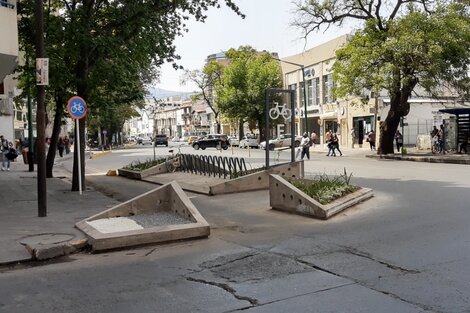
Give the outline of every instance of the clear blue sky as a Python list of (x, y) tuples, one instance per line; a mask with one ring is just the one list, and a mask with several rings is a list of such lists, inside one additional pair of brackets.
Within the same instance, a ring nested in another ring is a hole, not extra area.
[[(234, 0), (246, 16), (245, 20), (239, 17), (224, 5), (219, 9), (211, 8), (205, 23), (189, 21), (189, 32), (176, 40), (177, 53), (181, 56), (180, 65), (187, 69), (193, 70), (202, 68), (208, 55), (245, 45), (249, 45), (260, 51), (265, 50), (278, 53), (281, 58), (298, 53), (336, 37), (351, 31), (350, 29), (340, 29), (333, 27), (325, 33), (321, 32), (310, 35), (306, 43), (302, 37), (302, 30), (289, 26), (295, 17), (294, 7), (290, 0)], [(156, 87), (176, 91), (195, 91), (195, 87), (191, 85), (180, 86), (180, 77), (184, 71), (175, 71), (169, 63), (162, 67), (160, 82)]]

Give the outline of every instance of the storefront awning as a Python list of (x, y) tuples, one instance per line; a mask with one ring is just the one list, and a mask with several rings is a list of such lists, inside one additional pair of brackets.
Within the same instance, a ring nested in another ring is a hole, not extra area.
[(327, 113), (320, 114), (320, 119), (336, 119), (337, 117), (337, 112), (325, 112)]

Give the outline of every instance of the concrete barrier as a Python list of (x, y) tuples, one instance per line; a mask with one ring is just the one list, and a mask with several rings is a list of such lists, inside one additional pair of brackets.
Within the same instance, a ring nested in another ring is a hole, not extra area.
[(225, 182), (210, 186), (209, 194), (211, 195), (250, 191), (252, 190), (269, 189), (269, 176), (272, 174), (277, 174), (283, 177), (290, 178), (304, 178), (304, 165), (303, 160), (290, 163), (282, 164), (274, 166), (266, 170), (243, 176)]
[(163, 173), (167, 173), (168, 172), (166, 164), (166, 162), (157, 165), (145, 170), (141, 171), (137, 171), (128, 169), (123, 169), (125, 168), (118, 169), (118, 172), (119, 176), (122, 176), (133, 179), (141, 180), (146, 177)]
[(372, 197), (373, 195), (373, 190), (366, 188), (361, 188), (357, 191), (335, 200), (328, 204), (324, 205), (315, 200), (300, 190), (278, 175), (270, 175), (269, 181), (270, 199), (270, 206), (274, 209), (321, 219), (327, 219), (336, 214), (346, 209)]
[[(210, 233), (209, 225), (176, 182), (173, 182), (162, 186), (79, 222), (75, 226), (85, 233), (93, 250), (106, 250), (153, 243), (159, 243), (192, 238), (208, 237)], [(163, 214), (170, 215), (173, 220), (176, 216), (177, 223), (161, 225), (159, 219)]]

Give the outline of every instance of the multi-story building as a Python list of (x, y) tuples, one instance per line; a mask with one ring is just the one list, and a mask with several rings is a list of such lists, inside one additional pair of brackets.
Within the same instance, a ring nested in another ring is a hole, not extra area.
[(15, 95), (15, 83), (10, 74), (13, 72), (17, 65), (18, 55), (18, 32), (17, 21), (16, 0), (1, 0), (0, 3), (0, 85), (0, 134), (3, 134), (7, 139), (12, 140), (15, 138), (14, 129), (14, 111), (13, 98)]
[[(385, 90), (377, 94), (365, 89), (362, 96), (349, 96), (342, 99), (335, 99), (332, 90), (334, 85), (332, 67), (336, 58), (335, 51), (347, 44), (350, 35), (343, 35), (299, 54), (282, 58), (280, 62), (284, 78), (284, 85), (286, 89), (296, 90), (296, 99), (297, 112), (295, 129), (299, 135), (305, 130), (305, 119), (308, 132), (315, 131), (319, 135), (319, 141), (324, 143), (324, 135), (329, 129), (337, 133), (341, 144), (350, 146), (352, 142), (351, 129), (355, 130), (356, 142), (362, 145), (369, 130), (376, 130), (376, 136), (379, 136), (379, 123), (386, 118), (390, 105), (390, 99)], [(433, 125), (438, 125), (450, 116), (444, 116), (439, 110), (458, 106), (456, 97), (443, 92), (440, 99), (432, 98), (426, 95), (418, 86), (409, 101), (411, 105), (410, 113), (406, 117), (407, 128), (405, 129), (404, 144), (416, 144), (419, 134), (429, 134)], [(307, 120), (304, 111), (305, 104), (304, 99), (306, 99), (307, 115)], [(304, 91), (304, 83), (306, 87)]]

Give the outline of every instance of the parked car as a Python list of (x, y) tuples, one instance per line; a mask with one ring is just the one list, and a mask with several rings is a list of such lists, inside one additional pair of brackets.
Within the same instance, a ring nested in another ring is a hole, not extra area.
[(227, 150), (229, 145), (228, 139), (226, 135), (218, 134), (208, 134), (208, 135), (193, 141), (192, 146), (195, 150), (199, 150), (200, 149), (204, 150), (207, 148), (216, 148), (220, 147), (225, 150)]
[(163, 145), (168, 146), (168, 139), (167, 135), (163, 134), (157, 134), (155, 137), (155, 146), (159, 145)]
[(141, 144), (143, 145), (147, 144), (151, 145), (152, 143), (152, 139), (149, 137), (136, 137), (137, 144)]
[[(290, 134), (283, 134), (278, 137), (274, 139), (269, 140), (269, 149), (272, 150), (276, 148), (287, 147), (291, 147), (291, 141), (292, 135)], [(299, 147), (301, 140), (301, 136), (295, 136), (295, 147)], [(264, 141), (260, 143), (260, 148), (265, 149), (266, 147), (266, 142)]]
[(259, 147), (258, 138), (257, 136), (251, 135), (247, 135), (243, 137), (239, 144), (239, 147), (242, 148), (249, 148), (247, 147), (253, 148), (257, 148)]
[(194, 141), (198, 139), (200, 137), (196, 136), (189, 136), (187, 140), (188, 144), (190, 144), (190, 146), (193, 142)]
[(239, 141), (237, 136), (229, 136), (228, 139), (230, 145), (233, 146), (239, 146)]

